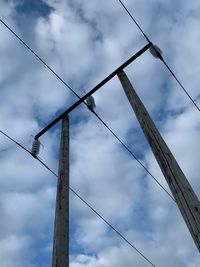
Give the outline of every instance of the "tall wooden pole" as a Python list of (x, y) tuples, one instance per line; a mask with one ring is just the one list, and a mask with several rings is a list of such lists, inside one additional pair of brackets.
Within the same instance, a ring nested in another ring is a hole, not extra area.
[(62, 119), (62, 125), (61, 140), (60, 147), (59, 170), (59, 174), (57, 184), (56, 208), (55, 214), (54, 235), (53, 250), (52, 267), (69, 267), (69, 189), (68, 191), (69, 185), (69, 120), (67, 116)]
[(145, 107), (133, 88), (133, 87), (129, 80), (124, 71), (120, 71), (118, 74), (118, 77), (121, 83), (125, 93), (136, 115), (139, 122), (148, 142), (165, 178), (174, 197), (181, 213), (184, 219), (196, 245), (200, 252), (200, 205), (199, 201), (192, 188), (171, 152), (170, 150), (161, 136), (154, 123), (148, 113)]

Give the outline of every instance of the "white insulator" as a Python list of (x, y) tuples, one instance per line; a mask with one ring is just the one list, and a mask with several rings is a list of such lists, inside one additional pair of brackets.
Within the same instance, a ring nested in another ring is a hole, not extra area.
[(152, 57), (158, 58), (162, 57), (162, 53), (161, 49), (157, 46), (153, 44), (154, 45), (149, 48), (150, 53), (154, 56)]
[(94, 97), (93, 96), (89, 96), (86, 98), (86, 102), (89, 108), (93, 109), (92, 110), (96, 107)]
[(41, 145), (40, 141), (35, 139), (33, 142), (32, 149), (31, 148), (31, 153), (36, 156), (39, 154), (40, 149), (40, 145)]

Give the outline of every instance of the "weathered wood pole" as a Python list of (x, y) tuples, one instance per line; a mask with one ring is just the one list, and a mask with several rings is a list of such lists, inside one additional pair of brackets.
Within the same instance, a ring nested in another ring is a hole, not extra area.
[(151, 118), (142, 102), (136, 93), (132, 85), (124, 71), (120, 71), (118, 74), (118, 77), (121, 83), (125, 93), (134, 111), (146, 138), (159, 165), (165, 178), (174, 197), (187, 226), (198, 249), (200, 252), (200, 204), (198, 199), (187, 179), (182, 171), (173, 155), (163, 139), (160, 134)]
[(62, 119), (61, 141), (60, 146), (59, 168), (59, 172), (57, 184), (56, 208), (55, 212), (54, 235), (53, 248), (52, 267), (69, 267), (69, 188), (69, 130), (69, 120), (68, 115)]

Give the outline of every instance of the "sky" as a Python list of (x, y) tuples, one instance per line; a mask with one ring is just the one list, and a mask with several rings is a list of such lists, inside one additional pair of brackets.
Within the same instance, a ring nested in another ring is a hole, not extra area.
[[(182, 217), (176, 205), (169, 197), (113, 137), (101, 123), (84, 105), (80, 106), (70, 114), (70, 186), (158, 267), (199, 267), (200, 256)], [(117, 0), (102, 1), (92, 0), (0, 0), (0, 17), (70, 85), (76, 93), (82, 96), (135, 53), (147, 44), (146, 40), (127, 14)], [(28, 154), (0, 134), (0, 255), (1, 267), (46, 267), (51, 265), (56, 189), (56, 178)], [(33, 136), (78, 99), (0, 23), (0, 129), (28, 148), (32, 146)], [(199, 164), (199, 151), (200, 115), (198, 111), (176, 83), (164, 65), (147, 51), (139, 58), (127, 67), (125, 71), (186, 176), (198, 197), (200, 197)], [(164, 58), (184, 85), (199, 107), (200, 61), (199, 43), (200, 39), (199, 25), (200, 1), (124, 0), (125, 4), (152, 42), (162, 49)], [(143, 258), (110, 229), (83, 203), (70, 192), (70, 267), (130, 267), (151, 266)], [(169, 193), (169, 188), (155, 160), (123, 91), (118, 79), (115, 77), (95, 93), (96, 112), (137, 156)], [(52, 169), (57, 173), (60, 133), (60, 122), (40, 138), (42, 146), (39, 157)]]

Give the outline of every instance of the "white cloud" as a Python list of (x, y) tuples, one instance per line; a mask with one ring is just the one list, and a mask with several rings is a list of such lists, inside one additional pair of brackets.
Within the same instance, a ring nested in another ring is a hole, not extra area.
[(21, 235), (21, 236), (12, 235), (8, 235), (4, 238), (1, 238), (0, 243), (0, 248), (1, 266), (6, 267), (10, 267), (14, 266), (18, 267), (23, 266), (33, 267), (36, 265), (29, 263), (29, 258), (31, 254), (29, 251), (30, 238), (26, 236)]
[[(70, 182), (72, 187), (136, 246), (149, 257), (156, 266), (176, 266), (198, 267), (199, 255), (186, 226), (175, 204), (156, 184), (87, 109), (80, 107), (70, 115), (71, 123), (71, 170)], [(54, 8), (48, 18), (37, 17), (30, 21), (24, 17), (22, 25), (14, 9), (16, 1), (3, 1), (1, 7), (1, 17), (18, 32), (61, 77), (72, 86), (75, 91), (82, 95), (84, 90), (88, 90), (145, 45), (144, 39), (117, 1), (109, 1), (100, 4), (96, 1), (64, 1), (46, 0), (45, 2)], [(1, 212), (0, 251), (1, 265), (7, 267), (45, 267), (50, 265), (56, 183), (56, 179), (28, 155), (1, 136), (0, 162), (1, 166), (1, 194), (0, 198)], [(0, 128), (27, 146), (31, 146), (30, 135), (36, 133), (62, 110), (70, 106), (76, 99), (68, 90), (1, 25), (0, 34), (1, 75), (0, 80)], [(199, 169), (198, 158), (199, 114), (179, 88), (163, 65), (147, 52), (125, 70), (139, 95), (144, 102), (199, 197)], [(199, 71), (198, 40), (198, 0), (191, 3), (156, 0), (150, 2), (134, 0), (125, 2), (152, 40), (162, 48), (166, 59), (186, 86), (193, 97), (198, 98)], [(109, 229), (99, 218), (74, 196), (71, 195), (72, 242), (75, 248), (70, 258), (72, 267), (149, 266), (143, 259)], [(95, 94), (98, 113), (126, 144), (131, 147), (149, 169), (169, 191), (168, 187), (147, 145), (118, 80), (114, 78)], [(59, 128), (57, 127), (40, 138), (44, 146), (40, 156), (56, 171), (58, 158)]]

